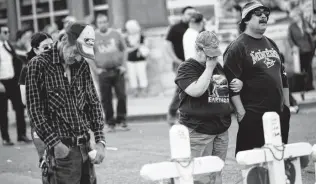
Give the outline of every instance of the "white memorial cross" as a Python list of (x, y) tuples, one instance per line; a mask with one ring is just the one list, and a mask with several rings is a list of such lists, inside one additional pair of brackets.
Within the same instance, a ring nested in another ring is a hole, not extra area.
[(147, 164), (143, 166), (140, 172), (140, 175), (147, 180), (163, 182), (164, 179), (174, 178), (175, 184), (193, 184), (193, 175), (215, 172), (221, 171), (224, 166), (224, 162), (220, 158), (216, 156), (208, 156), (195, 158), (191, 158), (191, 153), (189, 132), (187, 128), (183, 125), (173, 125), (169, 132), (170, 139), (171, 157), (172, 161), (166, 162)]
[[(295, 180), (295, 184), (302, 184), (301, 170), (300, 163), (300, 159), (295, 159), (295, 158), (311, 154), (312, 150), (312, 146), (308, 143), (296, 143), (284, 145), (282, 144), (281, 135), (280, 122), (279, 115), (274, 112), (266, 112), (263, 116), (263, 124), (264, 132), (265, 144), (262, 148), (238, 152), (236, 158), (238, 164), (246, 166), (252, 166), (258, 164), (267, 163), (268, 167), (269, 178), (270, 184), (284, 184), (288, 183), (287, 178), (285, 172), (284, 159), (290, 158), (294, 158), (292, 162), (295, 168), (296, 174)], [(242, 170), (243, 178), (246, 178), (247, 174), (247, 170)], [(247, 182), (245, 179), (244, 182), (246, 184)]]
[[(315, 174), (316, 172), (316, 143), (312, 148), (312, 159), (314, 163), (315, 170)], [(316, 184), (316, 174), (315, 175), (315, 184)]]

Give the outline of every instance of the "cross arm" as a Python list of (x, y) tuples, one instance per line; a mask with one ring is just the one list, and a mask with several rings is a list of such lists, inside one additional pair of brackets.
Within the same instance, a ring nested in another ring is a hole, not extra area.
[[(260, 149), (256, 149), (238, 152), (236, 158), (237, 162), (242, 165), (250, 165), (268, 162), (275, 160), (274, 156), (268, 148), (262, 148)], [(290, 144), (285, 145), (285, 147), (283, 159), (289, 158), (292, 157), (298, 157), (307, 155), (311, 154), (312, 150), (312, 146), (308, 143), (302, 143), (304, 142), (300, 143), (296, 143)], [(278, 152), (279, 153), (275, 153), (275, 154), (277, 158), (282, 157), (282, 155)]]
[[(153, 181), (166, 179), (180, 177), (181, 175), (178, 168), (179, 166), (181, 167), (179, 163), (175, 162), (163, 162), (159, 163), (147, 164), (143, 166), (140, 172), (140, 175), (145, 179)], [(189, 165), (186, 167), (191, 167), (192, 171), (192, 175), (206, 173), (216, 172), (221, 171), (224, 166), (224, 162), (219, 158), (214, 156), (208, 156), (204, 157), (194, 158), (194, 161)], [(182, 165), (186, 166), (186, 162), (181, 164)]]

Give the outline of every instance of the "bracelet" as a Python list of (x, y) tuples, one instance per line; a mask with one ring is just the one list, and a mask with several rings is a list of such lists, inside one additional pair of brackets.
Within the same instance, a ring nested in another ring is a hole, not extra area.
[(106, 145), (105, 141), (100, 141), (97, 143), (101, 143), (104, 147), (105, 149)]

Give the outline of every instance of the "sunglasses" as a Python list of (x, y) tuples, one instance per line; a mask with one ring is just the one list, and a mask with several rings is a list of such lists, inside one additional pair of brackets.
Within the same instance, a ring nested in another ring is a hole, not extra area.
[(256, 10), (254, 11), (254, 15), (255, 15), (259, 17), (263, 14), (267, 17), (270, 15), (270, 11), (266, 9), (262, 10)]
[(42, 48), (44, 51), (47, 51), (51, 49), (53, 45), (54, 44), (45, 44), (47, 45), (43, 45)]
[(4, 31), (1, 32), (6, 35), (9, 34), (9, 31), (6, 30)]

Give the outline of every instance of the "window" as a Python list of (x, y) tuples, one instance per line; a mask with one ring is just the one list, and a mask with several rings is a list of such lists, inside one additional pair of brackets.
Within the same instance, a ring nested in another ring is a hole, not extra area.
[(53, 0), (53, 6), (55, 11), (64, 10), (66, 10), (68, 8), (67, 5), (67, 0)]
[(98, 5), (103, 5), (107, 4), (107, 0), (93, 0), (93, 2), (95, 6)]
[(50, 18), (49, 17), (47, 18), (40, 18), (37, 20), (38, 24), (38, 28), (41, 32), (43, 30), (45, 26), (50, 24)]
[(32, 1), (30, 0), (19, 0), (20, 2), (20, 8), (21, 16), (28, 15), (32, 15)]

